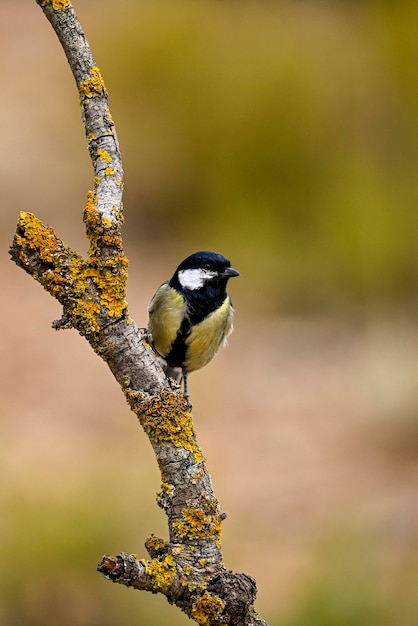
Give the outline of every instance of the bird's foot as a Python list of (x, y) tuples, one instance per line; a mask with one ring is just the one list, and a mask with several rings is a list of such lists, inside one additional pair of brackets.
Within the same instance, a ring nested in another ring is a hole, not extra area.
[(152, 338), (152, 334), (148, 332), (148, 329), (142, 327), (137, 329), (139, 330), (141, 337), (141, 339), (151, 346), (152, 346), (153, 339)]
[(185, 393), (184, 396), (186, 403), (186, 409), (191, 412), (192, 410), (192, 404), (188, 395), (186, 397)]

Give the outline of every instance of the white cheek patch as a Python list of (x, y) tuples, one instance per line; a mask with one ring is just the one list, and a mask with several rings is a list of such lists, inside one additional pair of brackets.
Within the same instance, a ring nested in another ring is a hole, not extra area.
[(198, 289), (202, 287), (206, 281), (211, 280), (216, 274), (213, 272), (209, 272), (204, 270), (200, 268), (191, 269), (183, 270), (178, 273), (178, 278), (181, 285), (183, 289), (194, 290)]

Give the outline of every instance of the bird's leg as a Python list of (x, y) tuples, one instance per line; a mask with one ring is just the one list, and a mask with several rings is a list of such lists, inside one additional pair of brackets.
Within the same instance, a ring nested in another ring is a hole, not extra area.
[(179, 369), (179, 368), (170, 367), (165, 361), (163, 367), (163, 368), (168, 378), (172, 378), (175, 382), (180, 383), (182, 378), (182, 373)]
[(148, 328), (140, 328), (138, 329), (139, 331), (141, 336), (141, 340), (155, 351), (154, 348), (153, 343), (153, 339), (152, 335), (148, 330)]
[(182, 367), (183, 387), (184, 391), (183, 392), (184, 398), (186, 399), (187, 407), (190, 411), (192, 409), (192, 405), (190, 401), (190, 397), (188, 391), (188, 374), (186, 369)]

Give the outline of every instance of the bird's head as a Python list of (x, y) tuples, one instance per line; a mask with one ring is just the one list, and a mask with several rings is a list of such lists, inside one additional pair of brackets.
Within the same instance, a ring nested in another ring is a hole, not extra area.
[(231, 268), (230, 261), (220, 254), (210, 251), (199, 251), (186, 258), (178, 267), (170, 283), (177, 284), (184, 290), (193, 291), (201, 289), (206, 286), (218, 284), (221, 287), (225, 288), (228, 280), (233, 277), (239, 276), (239, 272)]

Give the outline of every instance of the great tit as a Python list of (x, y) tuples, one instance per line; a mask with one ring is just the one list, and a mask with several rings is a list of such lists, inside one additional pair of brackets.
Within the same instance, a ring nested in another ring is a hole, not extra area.
[(149, 316), (147, 335), (155, 351), (163, 358), (167, 365), (166, 374), (175, 377), (174, 368), (181, 368), (185, 397), (190, 407), (187, 379), (188, 374), (207, 365), (221, 346), (225, 346), (227, 338), (233, 329), (234, 310), (226, 290), (227, 283), (230, 278), (238, 276), (239, 272), (231, 268), (230, 261), (220, 254), (209, 251), (200, 251), (191, 255), (181, 262), (171, 279), (160, 286), (151, 300), (148, 308)]

